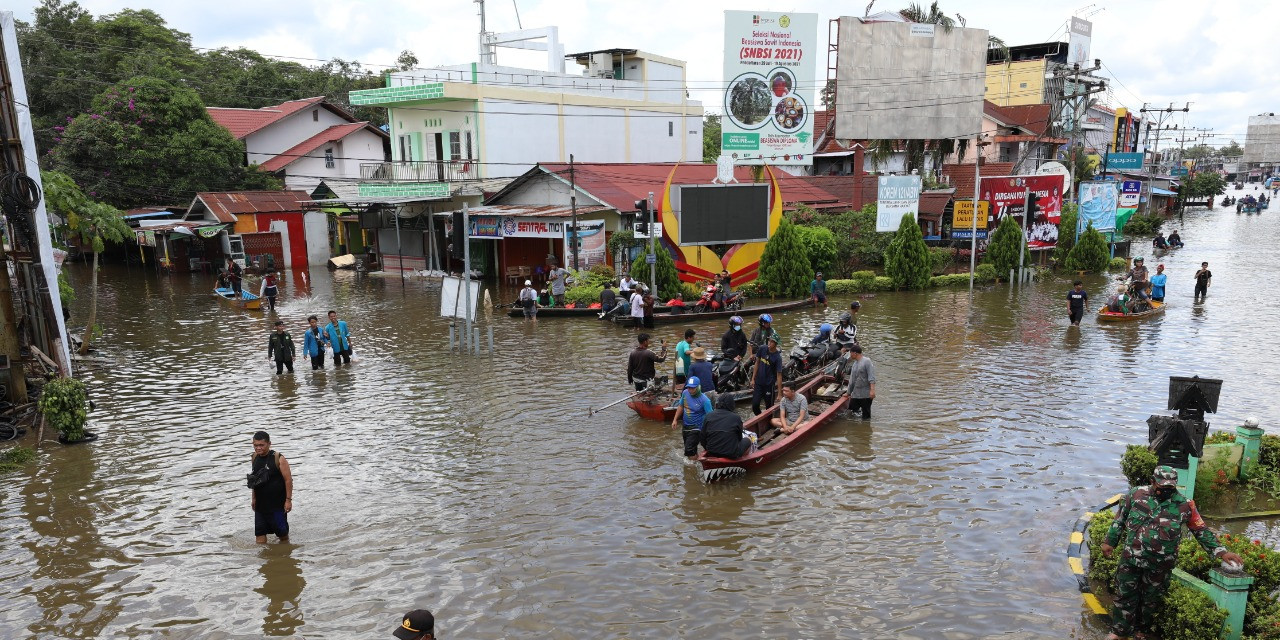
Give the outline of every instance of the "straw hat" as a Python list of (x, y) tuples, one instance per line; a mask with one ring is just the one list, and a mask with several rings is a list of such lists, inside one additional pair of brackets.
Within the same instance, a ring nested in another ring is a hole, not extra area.
[(691, 357), (695, 360), (701, 361), (706, 359), (706, 350), (702, 347), (696, 347), (691, 350)]

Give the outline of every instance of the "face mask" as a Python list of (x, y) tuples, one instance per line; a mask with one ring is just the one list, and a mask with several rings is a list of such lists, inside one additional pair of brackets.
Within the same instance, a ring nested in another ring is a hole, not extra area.
[(735, 325), (734, 328), (735, 331), (741, 331), (741, 326), (737, 325)]
[(1170, 497), (1174, 493), (1174, 488), (1170, 487), (1159, 487), (1154, 492), (1157, 498), (1164, 500)]

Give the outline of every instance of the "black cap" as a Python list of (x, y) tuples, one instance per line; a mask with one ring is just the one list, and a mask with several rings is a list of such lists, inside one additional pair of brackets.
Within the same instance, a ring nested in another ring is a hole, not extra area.
[(400, 625), (393, 633), (394, 637), (404, 640), (413, 640), (425, 633), (433, 635), (434, 617), (430, 610), (418, 609), (405, 614)]

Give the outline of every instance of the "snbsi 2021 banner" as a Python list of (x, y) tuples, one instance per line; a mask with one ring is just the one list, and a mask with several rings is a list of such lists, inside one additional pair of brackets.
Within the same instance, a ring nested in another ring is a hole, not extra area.
[(725, 11), (724, 115), (722, 119), (722, 154), (733, 157), (735, 164), (811, 164), (813, 136), (813, 116), (816, 106), (812, 101), (816, 75), (816, 59), (819, 55), (817, 36), (817, 14), (734, 11)]
[(1027, 220), (1028, 247), (1041, 248), (1056, 246), (1064, 192), (1065, 177), (1060, 175), (1028, 175), (1024, 176), (987, 177), (981, 179), (981, 200), (990, 203), (989, 228), (994, 230), (1004, 216), (1011, 215), (1021, 224), (1024, 211), (1024, 199), (1028, 188), (1039, 209), (1033, 220)]

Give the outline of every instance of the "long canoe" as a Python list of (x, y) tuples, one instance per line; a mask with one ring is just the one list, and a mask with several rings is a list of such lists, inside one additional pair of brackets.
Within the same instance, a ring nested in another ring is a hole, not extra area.
[(1119, 313), (1108, 311), (1105, 305), (1099, 309), (1097, 316), (1099, 322), (1126, 322), (1139, 320), (1155, 316), (1164, 312), (1165, 307), (1165, 303), (1157, 301), (1151, 301), (1152, 309), (1135, 313)]
[[(666, 324), (697, 321), (731, 317), (737, 315), (746, 318), (753, 317), (760, 314), (797, 309), (813, 304), (810, 299), (799, 300), (744, 308), (733, 310), (724, 310), (695, 313), (691, 311), (677, 314), (669, 313), (655, 313), (652, 320), (656, 324)], [(630, 321), (629, 316), (615, 316), (614, 320), (619, 322)]]
[[(645, 394), (627, 402), (627, 406), (635, 411), (641, 417), (648, 420), (670, 422), (674, 417), (676, 409), (675, 402), (679, 395), (669, 391), (663, 391), (657, 393)], [(829, 376), (835, 373), (837, 368), (845, 363), (839, 359), (791, 380), (783, 380), (802, 386), (814, 379), (825, 374)], [(752, 397), (752, 388), (748, 388), (730, 392), (737, 402), (742, 402)]]
[[(579, 307), (575, 308), (555, 307), (539, 307), (537, 314), (538, 317), (586, 317), (597, 319), (601, 311), (599, 308), (593, 308)], [(523, 308), (516, 306), (507, 311), (508, 317), (518, 318), (523, 317)], [(667, 312), (671, 308), (664, 305), (655, 306), (655, 313), (660, 312)]]
[(700, 453), (697, 459), (704, 471), (701, 478), (708, 482), (743, 474), (749, 469), (777, 459), (793, 449), (800, 443), (828, 424), (848, 404), (849, 398), (844, 395), (824, 397), (818, 395), (818, 388), (837, 382), (833, 376), (826, 375), (812, 379), (796, 391), (803, 393), (809, 401), (809, 419), (791, 434), (783, 434), (771, 425), (770, 419), (776, 415), (776, 404), (767, 411), (748, 420), (744, 425), (744, 429), (758, 434), (757, 450), (735, 459), (708, 456), (705, 452)]
[(239, 308), (254, 310), (260, 309), (262, 300), (256, 295), (242, 289), (239, 299), (236, 297), (233, 289), (222, 287), (214, 288), (213, 295)]

